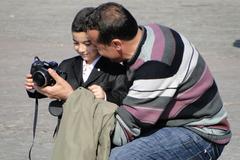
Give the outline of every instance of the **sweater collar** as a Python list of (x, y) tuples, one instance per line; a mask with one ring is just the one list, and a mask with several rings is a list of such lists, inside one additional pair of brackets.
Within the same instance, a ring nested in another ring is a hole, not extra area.
[(147, 34), (146, 31), (145, 27), (143, 26), (139, 26), (139, 27), (143, 32), (143, 34), (141, 38), (140, 43), (139, 43), (137, 48), (132, 58), (128, 60), (123, 62), (124, 64), (125, 65), (129, 67), (134, 64), (141, 52), (142, 48), (143, 45), (146, 39)]

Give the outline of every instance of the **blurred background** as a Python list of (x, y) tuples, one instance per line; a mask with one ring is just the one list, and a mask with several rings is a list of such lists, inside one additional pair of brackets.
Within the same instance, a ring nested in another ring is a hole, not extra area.
[[(1, 91), (0, 98), (0, 160), (24, 160), (28, 159), (28, 153), (32, 140), (32, 128), (34, 108), (34, 99), (29, 99), (26, 94), (24, 87), (24, 82), (25, 76), (29, 71), (34, 56), (38, 56), (42, 59), (48, 61), (53, 60), (60, 62), (64, 59), (77, 55), (72, 48), (71, 23), (75, 15), (81, 8), (89, 6), (95, 6), (108, 1), (98, 0), (50, 0), (46, 1), (36, 0), (0, 0), (0, 87)], [(223, 153), (220, 160), (238, 160), (240, 156), (239, 150), (240, 146), (240, 122), (239, 118), (240, 112), (240, 63), (240, 1), (238, 0), (170, 0), (166, 1), (162, 0), (133, 0), (129, 1), (125, 0), (118, 0), (117, 2), (123, 4), (136, 18), (139, 24), (157, 23), (171, 27), (183, 34), (196, 46), (207, 62), (216, 79), (219, 88), (227, 111), (228, 111), (233, 134), (232, 140)], [(39, 114), (35, 144), (32, 153), (32, 160), (46, 160), (50, 159), (53, 144), (53, 140), (52, 136), (57, 120), (49, 114), (48, 109), (49, 99), (44, 99), (39, 101)]]

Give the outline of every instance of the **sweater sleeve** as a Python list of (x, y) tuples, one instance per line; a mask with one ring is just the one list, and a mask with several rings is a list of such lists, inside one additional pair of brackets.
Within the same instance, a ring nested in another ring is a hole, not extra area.
[(112, 82), (111, 82), (109, 86), (111, 86), (111, 88), (107, 90), (106, 91), (107, 100), (114, 103), (118, 105), (121, 105), (122, 104), (122, 100), (126, 97), (128, 89), (128, 82), (125, 74), (121, 74), (117, 76), (116, 77)]
[[(170, 67), (160, 62), (154, 61), (147, 62), (137, 70), (135, 71), (133, 84), (132, 84), (127, 95), (123, 101), (123, 105), (120, 106), (117, 110), (117, 123), (120, 127), (115, 129), (115, 132), (117, 132), (118, 136), (123, 137), (125, 136), (125, 138), (120, 138), (122, 143), (124, 139), (127, 139), (126, 142), (130, 141), (144, 132), (149, 131), (155, 126), (163, 112), (169, 104), (173, 98), (177, 89), (178, 82), (171, 73)], [(150, 68), (160, 68), (157, 70), (151, 71)]]

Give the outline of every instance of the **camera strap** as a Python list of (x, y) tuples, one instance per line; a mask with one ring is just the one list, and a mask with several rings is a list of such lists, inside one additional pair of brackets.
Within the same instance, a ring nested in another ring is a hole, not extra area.
[(34, 114), (33, 129), (33, 135), (32, 144), (29, 150), (29, 157), (28, 155), (29, 159), (30, 160), (31, 160), (31, 155), (32, 149), (34, 145), (34, 143), (36, 132), (37, 121), (38, 115), (38, 99), (36, 96), (35, 101), (35, 109)]

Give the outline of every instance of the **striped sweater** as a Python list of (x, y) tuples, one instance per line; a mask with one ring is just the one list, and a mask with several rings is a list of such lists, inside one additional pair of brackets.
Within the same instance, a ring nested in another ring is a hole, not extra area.
[(129, 66), (128, 76), (132, 83), (127, 96), (123, 101), (123, 105), (118, 108), (116, 116), (117, 120), (114, 137), (114, 144), (121, 145), (128, 142), (143, 133), (157, 127), (172, 126), (179, 126), (188, 128), (207, 139), (219, 144), (225, 144), (229, 142), (231, 137), (231, 132), (227, 118), (227, 114), (225, 110), (214, 79), (208, 67), (203, 59), (192, 43), (187, 40), (184, 36), (169, 28), (155, 24), (143, 26), (144, 34), (136, 52), (134, 57), (125, 64)]

